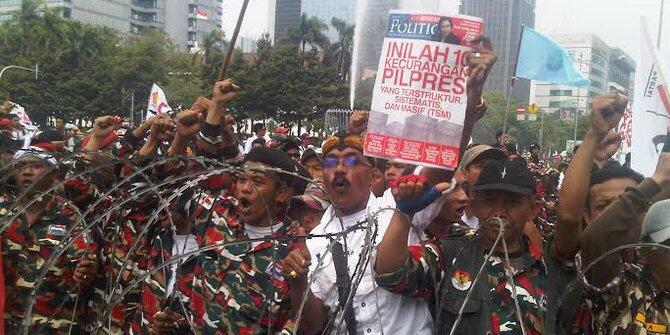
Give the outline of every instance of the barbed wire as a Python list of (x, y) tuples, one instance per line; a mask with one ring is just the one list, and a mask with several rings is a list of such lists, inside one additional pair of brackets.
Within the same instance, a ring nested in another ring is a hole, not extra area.
[[(151, 211), (121, 263), (113, 264), (120, 267), (115, 279), (113, 271), (109, 273), (108, 288), (102, 313), (96, 317), (93, 333), (97, 333), (111, 314), (112, 308), (122, 301), (127, 294), (141, 285), (154, 274), (176, 264), (178, 271), (186, 259), (197, 256), (204, 252), (241, 244), (270, 241), (294, 241), (298, 239), (326, 238), (330, 240), (325, 252), (317, 257), (315, 270), (309, 274), (308, 283), (294, 320), (298, 328), (308, 296), (310, 286), (314, 283), (317, 274), (325, 268), (323, 260), (331, 253), (333, 243), (338, 239), (346, 239), (347, 235), (360, 230), (365, 232), (363, 247), (351, 276), (351, 287), (344, 303), (338, 305), (329, 315), (325, 330), (339, 330), (345, 320), (338, 315), (348, 308), (352, 308), (353, 299), (371, 261), (379, 229), (378, 218), (382, 210), (396, 210), (387, 207), (366, 215), (366, 219), (337, 233), (282, 236), (271, 236), (253, 239), (249, 238), (225, 243), (217, 243), (186, 252), (185, 245), (180, 253), (171, 256), (169, 260), (163, 259), (160, 265), (148, 268), (138, 275), (134, 273), (131, 281), (125, 285), (120, 284), (122, 273), (149, 230), (161, 220), (167, 219), (167, 227), (174, 238), (178, 235), (169, 206), (189, 189), (201, 189), (200, 197), (206, 194), (200, 184), (213, 176), (227, 174), (239, 176), (250, 168), (223, 163), (216, 160), (198, 156), (188, 157), (177, 156), (171, 157), (155, 156), (127, 159), (100, 152), (95, 152), (110, 161), (96, 164), (52, 184), (44, 191), (36, 190), (39, 182), (48, 178), (48, 174), (56, 170), (57, 166), (51, 167), (48, 172), (20, 193), (17, 200), (35, 193), (31, 200), (11, 204), (9, 218), (0, 223), (0, 233), (5, 231), (9, 225), (34, 204), (48, 196), (62, 201), (75, 209), (78, 218), (66, 232), (61, 242), (41, 267), (26, 309), (23, 325), (23, 334), (28, 334), (32, 323), (32, 311), (45, 277), (58, 259), (77, 239), (127, 204), (147, 195), (156, 195), (156, 208)], [(120, 165), (130, 167), (132, 172), (117, 181), (83, 211), (69, 200), (54, 193), (68, 181), (96, 173), (101, 170)], [(192, 161), (205, 169), (166, 178), (157, 183), (153, 181), (152, 170), (162, 165), (176, 162), (185, 165)], [(630, 248), (670, 248), (659, 244), (637, 243), (616, 248), (601, 256), (579, 271), (577, 278), (569, 284), (558, 302), (559, 309), (569, 292), (573, 290), (578, 282), (593, 265), (611, 254)], [(110, 205), (94, 217), (89, 217), (106, 198), (132, 184), (134, 180), (145, 183), (126, 198), (115, 198)], [(454, 333), (460, 322), (464, 307), (471, 298), (472, 291), (488, 259), (504, 233), (502, 228), (492, 249), (474, 280), (464, 300), (450, 334)], [(266, 173), (284, 174), (308, 182), (312, 180), (297, 173), (284, 171), (276, 168), (258, 166), (253, 169)], [(513, 279), (509, 271), (518, 320), (524, 333), (523, 320), (514, 289)], [(438, 323), (442, 311), (439, 290), (435, 289), (437, 316), (433, 322)], [(266, 214), (272, 218), (269, 202), (274, 200), (261, 197)], [(194, 221), (193, 217), (188, 217), (186, 233), (190, 233)], [(82, 159), (81, 154), (63, 155), (68, 160)], [(116, 230), (124, 227), (125, 217), (115, 223)], [(10, 170), (16, 162), (2, 165), (1, 171)], [(175, 293), (171, 297), (166, 296), (162, 303), (169, 306), (169, 299), (177, 299)], [(79, 298), (77, 294), (72, 320), (78, 310)], [(465, 249), (465, 244), (454, 257), (454, 263)], [(509, 266), (509, 254), (505, 247), (506, 270)], [(117, 244), (113, 244), (109, 257), (116, 253)], [(179, 299), (184, 314), (189, 315), (183, 302)], [(190, 329), (195, 332), (195, 328), (187, 316)], [(7, 172), (1, 179), (6, 180), (12, 176)], [(480, 236), (477, 232), (466, 244)], [(276, 260), (276, 250), (273, 249), (273, 264)], [(216, 194), (213, 203), (220, 198), (220, 194)], [(274, 324), (269, 322), (268, 333)], [(195, 210), (190, 210), (189, 215), (195, 215)], [(271, 304), (266, 302), (269, 314)], [(163, 196), (167, 192), (173, 192), (168, 196)], [(273, 294), (266, 294), (267, 300)], [(166, 217), (161, 217), (161, 213), (166, 213)], [(337, 217), (341, 225), (343, 219)], [(314, 185), (322, 190), (321, 185)], [(200, 203), (194, 198), (194, 203)]]

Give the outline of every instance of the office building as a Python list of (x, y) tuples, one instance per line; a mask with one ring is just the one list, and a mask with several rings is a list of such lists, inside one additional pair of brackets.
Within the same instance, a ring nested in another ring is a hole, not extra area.
[[(484, 22), (484, 35), (490, 37), (496, 49), (498, 60), (492, 69), (485, 87), (488, 91), (501, 91), (506, 94), (509, 92), (511, 79), (514, 74), (521, 32), (523, 24), (534, 29), (535, 23), (535, 0), (462, 0), (459, 13), (482, 18)], [(512, 90), (512, 97), (522, 103), (528, 103), (530, 90), (530, 81), (525, 79), (517, 79)]]
[(296, 30), (300, 27), (301, 7), (301, 0), (269, 0), (270, 6), (270, 21), (271, 33), (270, 31), (271, 38), (275, 43), (287, 40), (289, 38), (291, 30)]
[[(123, 36), (131, 36), (141, 34), (152, 28), (163, 29), (182, 51), (186, 51), (198, 46), (206, 34), (213, 30), (221, 30), (222, 0), (45, 0), (44, 4), (50, 8), (59, 8), (61, 15), (65, 18), (96, 25), (102, 25), (116, 30)], [(11, 16), (21, 5), (22, 0), (0, 0), (0, 21), (8, 20)]]
[(202, 47), (202, 43), (206, 35), (213, 31), (217, 31), (222, 32), (222, 0), (164, 0), (166, 3), (166, 11), (167, 18), (164, 28), (166, 32), (179, 46), (181, 50), (186, 51), (197, 50)]
[(534, 101), (546, 113), (560, 113), (562, 118), (574, 118), (574, 114), (577, 110), (581, 114), (590, 111), (593, 97), (615, 89), (625, 95), (631, 94), (632, 81), (635, 69), (635, 64), (630, 56), (618, 48), (612, 48), (596, 36), (589, 34), (555, 34), (549, 36), (555, 41), (564, 47), (574, 62), (574, 66), (590, 80), (590, 86), (586, 88), (578, 88), (561, 85), (533, 82), (534, 88)]

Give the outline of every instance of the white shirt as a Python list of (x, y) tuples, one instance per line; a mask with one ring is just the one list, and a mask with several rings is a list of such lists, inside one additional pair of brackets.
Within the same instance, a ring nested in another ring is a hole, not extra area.
[[(265, 237), (270, 236), (279, 230), (284, 224), (280, 222), (280, 223), (270, 226), (263, 227), (246, 224), (244, 226), (247, 237), (251, 239), (256, 239)], [(251, 243), (253, 249), (265, 241), (257, 241)]]
[(468, 216), (466, 212), (464, 212), (461, 218), (462, 221), (469, 227), (474, 229), (478, 229), (479, 227), (479, 221), (477, 217), (473, 215), (472, 217)]
[[(431, 327), (433, 323), (426, 301), (409, 298), (391, 293), (376, 285), (374, 277), (373, 264), (368, 264), (365, 268), (365, 272), (353, 298), (353, 305), (357, 323), (357, 334), (384, 334), (388, 335), (419, 334), (432, 335)], [(336, 283), (336, 273), (332, 257), (330, 252), (324, 252), (329, 249), (330, 241), (326, 238), (307, 239), (307, 246), (311, 254), (312, 262), (310, 269), (310, 276), (314, 276), (314, 281), (311, 286), (312, 292), (334, 311), (338, 307), (338, 293)], [(318, 234), (337, 233), (368, 217), (373, 217), (378, 210), (383, 208), (394, 209), (395, 203), (390, 204), (382, 198), (376, 198), (371, 193), (366, 209), (362, 211), (346, 217), (338, 218), (334, 215), (334, 209), (332, 205), (325, 212), (320, 223), (311, 233)], [(346, 238), (348, 268), (351, 276), (356, 266), (364, 246), (366, 231), (358, 230), (347, 235), (339, 242), (343, 244)], [(390, 222), (393, 210), (385, 210), (377, 214), (378, 230), (374, 245), (379, 245)], [(336, 334), (347, 335), (346, 326), (344, 322)], [(317, 269), (318, 258), (323, 258), (322, 268)], [(335, 324), (336, 326), (342, 316), (341, 311)]]
[[(259, 138), (256, 134), (254, 134), (246, 140), (244, 147), (244, 154), (246, 154), (250, 152), (252, 148), (252, 145), (253, 141)], [(267, 134), (263, 137), (266, 141), (266, 142), (271, 140), (270, 136)]]

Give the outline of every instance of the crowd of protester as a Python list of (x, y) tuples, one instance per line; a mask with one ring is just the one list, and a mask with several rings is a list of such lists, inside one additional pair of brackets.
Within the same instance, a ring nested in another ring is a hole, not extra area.
[(497, 56), (487, 37), (475, 39), (473, 52), (468, 54), (467, 106), (460, 163), (455, 172), (366, 157), (362, 145), (368, 114), (355, 111), (347, 127), (321, 140), (306, 133), (292, 139), (288, 127), (278, 125), (270, 135), (263, 123), (253, 124), (251, 136), (242, 142), (233, 131), (226, 107), (242, 89), (229, 79), (215, 83), (211, 99), (200, 97), (189, 108), (172, 115), (160, 114), (131, 129), (119, 117), (98, 116), (88, 132), (57, 118), (51, 128), (28, 134), (6, 103), (0, 111), (2, 183), (0, 187), (0, 218), (2, 334), (631, 334), (667, 334), (670, 323), (670, 176), (670, 145), (662, 152), (655, 173), (648, 179), (612, 160), (622, 140), (614, 130), (623, 114), (628, 99), (614, 92), (594, 98), (589, 127), (582, 143), (569, 160), (547, 161), (536, 144), (519, 154), (512, 135), (500, 131), (493, 145), (468, 143), (474, 124), (487, 113), (482, 90)]

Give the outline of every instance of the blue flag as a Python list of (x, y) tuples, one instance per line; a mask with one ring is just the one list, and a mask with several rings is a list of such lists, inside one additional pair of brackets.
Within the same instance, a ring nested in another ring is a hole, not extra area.
[(524, 26), (519, 51), (515, 75), (517, 77), (529, 79), (556, 84), (562, 84), (574, 87), (590, 87), (590, 81), (580, 72), (574, 66), (572, 60), (564, 48), (546, 36), (539, 33), (531, 28)]

